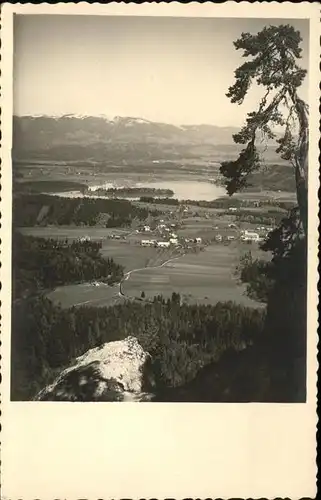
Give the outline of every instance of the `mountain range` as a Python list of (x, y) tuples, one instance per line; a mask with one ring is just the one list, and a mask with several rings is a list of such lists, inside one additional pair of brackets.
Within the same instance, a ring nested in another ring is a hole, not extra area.
[(48, 116), (44, 115), (30, 116), (13, 116), (13, 158), (18, 159), (36, 157), (49, 159), (76, 160), (86, 158), (91, 158), (102, 160), (109, 158), (115, 160), (122, 158), (126, 159), (137, 158), (172, 158), (187, 155), (193, 155), (192, 150), (201, 146), (206, 148), (235, 147), (232, 136), (240, 130), (236, 127), (224, 127), (203, 124), (199, 125), (184, 125), (180, 126), (164, 123), (150, 121), (142, 118), (117, 116), (111, 119), (105, 116), (69, 115), (59, 116)]
[(91, 144), (97, 142), (108, 142), (112, 141), (125, 142), (131, 141), (148, 142), (198, 143), (223, 144), (229, 144), (233, 143), (232, 135), (240, 129), (233, 127), (222, 127), (211, 125), (195, 125), (177, 126), (165, 123), (156, 122), (134, 117), (116, 117), (112, 119), (101, 116), (64, 115), (59, 117), (49, 116), (14, 116), (14, 146), (20, 147), (33, 143), (39, 146), (74, 143)]

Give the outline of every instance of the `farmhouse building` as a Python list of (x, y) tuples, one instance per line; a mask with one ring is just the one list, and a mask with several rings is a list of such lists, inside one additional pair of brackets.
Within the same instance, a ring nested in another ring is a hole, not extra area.
[(241, 240), (246, 241), (256, 241), (256, 242), (260, 240), (259, 234), (255, 232), (253, 232), (245, 231), (243, 235), (241, 236)]
[(158, 243), (157, 241), (157, 246), (161, 248), (168, 248), (170, 245), (170, 241), (159, 241)]
[(152, 246), (156, 243), (152, 240), (141, 240), (141, 245), (144, 246)]

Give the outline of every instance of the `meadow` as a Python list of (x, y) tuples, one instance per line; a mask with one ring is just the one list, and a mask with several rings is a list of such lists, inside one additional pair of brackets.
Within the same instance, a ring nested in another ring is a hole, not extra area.
[(119, 296), (119, 285), (109, 286), (103, 283), (99, 283), (99, 286), (96, 286), (92, 283), (84, 283), (80, 284), (75, 284), (58, 287), (46, 295), (54, 304), (59, 304), (64, 308), (68, 308), (74, 306), (80, 306), (84, 305), (93, 306), (104, 306), (113, 305), (117, 303), (121, 300)]
[[(238, 284), (235, 269), (239, 262), (240, 256), (248, 250), (249, 246), (237, 243), (229, 245), (213, 244), (194, 254), (187, 254), (179, 257), (158, 268), (148, 268), (131, 273), (128, 279), (123, 282), (122, 287), (123, 293), (129, 297), (140, 297), (143, 291), (147, 299), (159, 294), (169, 298), (173, 292), (179, 293), (185, 303), (214, 304), (220, 301), (234, 301), (245, 306), (256, 307), (262, 306), (245, 296), (245, 287)], [(257, 249), (256, 254), (261, 253)]]

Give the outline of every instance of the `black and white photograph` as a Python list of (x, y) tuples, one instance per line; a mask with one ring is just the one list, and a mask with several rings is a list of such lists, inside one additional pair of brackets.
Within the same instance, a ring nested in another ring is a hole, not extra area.
[(128, 17), (62, 16), (15, 16), (14, 20), (13, 142), (12, 155), (13, 208), (12, 223), (12, 307), (11, 398), (15, 401), (250, 402), (306, 402), (307, 218), (309, 127), (309, 21), (301, 19)]
[(306, 2), (245, 2), (202, 3), (85, 4), (6, 4), (1, 12), (1, 169), (0, 228), (1, 386), (1, 481), (3, 498), (30, 500), (197, 498), (316, 498), (318, 242), (320, 29), (319, 7)]

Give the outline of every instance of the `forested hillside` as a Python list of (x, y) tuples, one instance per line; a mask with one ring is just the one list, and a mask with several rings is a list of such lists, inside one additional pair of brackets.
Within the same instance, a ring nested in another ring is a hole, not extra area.
[[(52, 379), (60, 369), (70, 364), (72, 359), (89, 349), (110, 341), (123, 339), (130, 335), (137, 337), (142, 347), (152, 355), (154, 373), (157, 380), (158, 390), (179, 386), (191, 381), (202, 367), (219, 359), (222, 353), (229, 348), (239, 351), (245, 348), (261, 336), (264, 319), (264, 311), (246, 308), (230, 303), (219, 303), (214, 306), (194, 306), (180, 305), (180, 297), (174, 293), (173, 298), (166, 301), (159, 297), (152, 303), (127, 302), (121, 305), (105, 308), (85, 307), (63, 310), (55, 306), (46, 298), (26, 300), (15, 305), (13, 311), (12, 345), (14, 362), (12, 366), (12, 399), (17, 400), (30, 399)], [(220, 398), (219, 391), (215, 397)]]
[(110, 199), (68, 198), (41, 194), (27, 195), (16, 196), (13, 201), (13, 223), (15, 227), (32, 226), (36, 224), (47, 225), (87, 225), (92, 226), (96, 224), (101, 213), (109, 215), (106, 224), (107, 227), (123, 227), (130, 226), (133, 219), (145, 220), (149, 214), (157, 215), (157, 211), (139, 207), (126, 200)]

